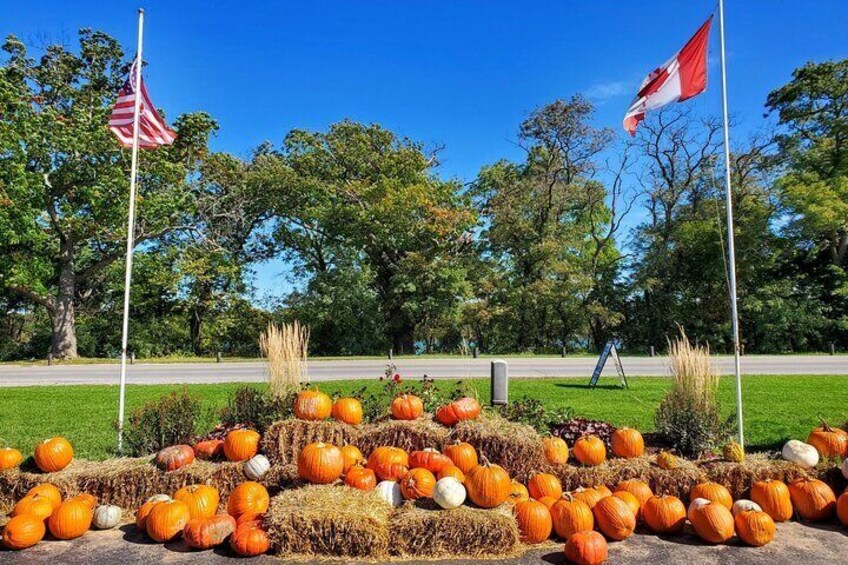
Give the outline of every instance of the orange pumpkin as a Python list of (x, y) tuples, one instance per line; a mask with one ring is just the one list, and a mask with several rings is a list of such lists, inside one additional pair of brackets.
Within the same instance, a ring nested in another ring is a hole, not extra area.
[(49, 499), (54, 509), (60, 505), (62, 501), (62, 496), (57, 487), (49, 483), (42, 483), (31, 488), (25, 496), (41, 495)]
[(573, 453), (576, 459), (582, 464), (588, 466), (598, 466), (606, 460), (606, 447), (601, 439), (593, 435), (580, 437), (576, 442), (573, 449)]
[(72, 446), (65, 438), (59, 437), (54, 437), (43, 441), (35, 446), (34, 455), (34, 459), (37, 466), (41, 471), (50, 473), (60, 471), (66, 467), (72, 461), (74, 453)]
[(374, 489), (377, 483), (377, 479), (373, 470), (358, 465), (350, 468), (350, 469), (345, 476), (345, 484), (356, 489), (366, 491)]
[(332, 401), (329, 396), (324, 393), (317, 390), (306, 390), (299, 393), (296, 398), (294, 405), (294, 413), (296, 417), (305, 420), (316, 421), (325, 420), (331, 415), (332, 407)]
[(5, 548), (12, 550), (22, 550), (33, 546), (43, 539), (46, 533), (46, 529), (44, 520), (32, 515), (25, 514), (12, 517), (6, 524), (2, 533), (2, 543)]
[(739, 538), (745, 543), (755, 547), (759, 547), (771, 542), (774, 538), (776, 529), (774, 521), (767, 513), (759, 511), (743, 511), (736, 514), (734, 520), (736, 532)]
[(237, 518), (243, 514), (251, 512), (259, 514), (263, 514), (267, 511), (270, 501), (269, 493), (265, 487), (257, 482), (247, 481), (238, 485), (230, 494), (227, 505), (228, 513), (234, 517)]
[(63, 540), (69, 540), (79, 537), (89, 530), (93, 516), (92, 510), (85, 502), (73, 499), (69, 499), (56, 508), (48, 519), (48, 528), (50, 532), (55, 538)]
[(138, 530), (146, 531), (146, 526), (148, 517), (154, 506), (163, 502), (172, 500), (168, 495), (156, 495), (149, 498), (139, 509), (136, 514), (136, 526)]
[[(540, 502), (550, 509), (552, 509), (552, 508), (557, 501), (558, 500), (551, 497), (547, 497), (547, 496), (537, 500)], [(510, 500), (512, 497), (512, 495), (510, 495)], [(528, 498), (529, 500), (529, 496), (528, 494)]]
[(587, 504), (592, 509), (604, 496), (603, 494), (594, 488), (587, 488), (579, 487), (570, 493), (575, 499), (580, 500)]
[[(517, 481), (514, 478), (511, 482), (511, 489), (509, 497), (509, 501), (516, 502), (522, 500), (528, 500), (530, 496), (528, 489), (524, 485)], [(545, 497), (540, 497), (538, 500)]]
[(84, 503), (93, 511), (96, 506), (97, 506), (98, 502), (97, 498), (92, 495), (88, 493), (81, 493), (73, 497), (74, 501), (75, 499)]
[(767, 480), (754, 482), (751, 487), (751, 500), (757, 504), (776, 522), (784, 522), (791, 518), (793, 511), (789, 490), (785, 483), (778, 480)]
[(613, 494), (611, 490), (609, 488), (602, 484), (598, 485), (595, 485), (593, 488), (600, 494), (602, 498), (604, 498)]
[(344, 466), (344, 460), (341, 450), (332, 444), (320, 442), (316, 442), (307, 445), (301, 449), (297, 461), (298, 475), (305, 480), (317, 484), (329, 484), (341, 478)]
[(361, 423), (363, 415), (363, 409), (361, 403), (356, 398), (340, 398), (332, 405), (331, 412), (332, 417), (337, 420), (352, 425), (357, 425)]
[(577, 565), (600, 565), (606, 561), (608, 556), (607, 543), (603, 536), (597, 532), (589, 530), (578, 532), (569, 537), (564, 548), (565, 555), (567, 560)]
[(731, 495), (727, 488), (718, 483), (712, 482), (707, 482), (694, 485), (690, 491), (689, 499), (694, 500), (697, 498), (702, 498), (722, 505), (729, 509), (733, 507), (733, 500)]
[(168, 471), (174, 471), (182, 467), (189, 465), (194, 462), (194, 451), (189, 445), (177, 445), (164, 448), (158, 452), (155, 458), (155, 464), (161, 469)]
[(260, 438), (260, 434), (254, 430), (246, 429), (237, 429), (229, 432), (225, 437), (223, 448), (224, 454), (228, 461), (247, 461), (257, 454)]
[(629, 492), (635, 496), (639, 502), (641, 507), (647, 500), (653, 496), (653, 492), (648, 484), (640, 480), (633, 479), (631, 480), (626, 480), (622, 481), (616, 486), (616, 490)]
[(271, 545), (270, 540), (265, 530), (259, 525), (252, 523), (239, 525), (230, 538), (230, 546), (235, 553), (242, 556), (249, 557), (261, 555), (269, 551)]
[(443, 424), (449, 426), (453, 426), (462, 421), (470, 420), (475, 418), (480, 414), (481, 408), (477, 400), (469, 397), (465, 397), (454, 401), (438, 409), (436, 413), (436, 419)]
[(807, 439), (807, 443), (815, 447), (819, 452), (822, 457), (848, 457), (848, 432), (840, 429), (831, 427), (824, 419), (820, 419), (822, 425), (814, 429), (809, 435)]
[(500, 466), (490, 463), (484, 456), (482, 462), (472, 469), (466, 475), (465, 485), (468, 497), (474, 504), (482, 508), (493, 508), (505, 502), (511, 493), (511, 480), (507, 472)]
[(411, 468), (424, 468), (434, 474), (439, 473), (442, 469), (453, 464), (451, 459), (437, 450), (431, 448), (427, 448), (419, 451), (414, 451), (409, 454), (408, 465)]
[(174, 499), (184, 502), (188, 506), (191, 519), (200, 517), (209, 518), (216, 514), (219, 502), (219, 493), (217, 489), (206, 485), (197, 484), (186, 486), (178, 490), (174, 495)]
[(149, 537), (155, 541), (160, 543), (164, 543), (174, 539), (181, 534), (184, 528), (191, 518), (189, 509), (187, 504), (178, 500), (173, 500), (156, 503), (150, 511), (147, 517), (145, 526)]
[(393, 399), (391, 406), (391, 413), (394, 418), (400, 420), (414, 420), (422, 416), (424, 409), (423, 401), (417, 396), (410, 394), (403, 394)]
[(612, 435), (611, 442), (611, 447), (614, 455), (621, 458), (633, 458), (641, 456), (644, 451), (644, 441), (640, 432), (634, 428), (623, 427), (615, 430)]
[(567, 443), (561, 438), (554, 436), (548, 436), (542, 439), (544, 453), (547, 461), (553, 465), (559, 465), (567, 463), (569, 455), (569, 451)]
[(802, 519), (815, 522), (824, 521), (828, 519), (833, 515), (836, 504), (835, 494), (829, 485), (817, 479), (800, 479), (790, 483), (789, 488), (791, 502), (795, 510)]
[(709, 543), (718, 544), (726, 542), (733, 536), (735, 524), (734, 519), (729, 509), (720, 503), (713, 502), (709, 502), (704, 504), (690, 509), (689, 517), (696, 534), (702, 539)]
[(347, 473), (350, 468), (356, 465), (365, 464), (365, 459), (362, 453), (356, 446), (350, 445), (345, 445), (339, 448), (341, 451), (343, 459), (343, 473)]
[(445, 448), (444, 453), (462, 472), (466, 474), (479, 463), (477, 453), (475, 449), (471, 444), (463, 442), (457, 442)]
[(17, 467), (23, 461), (23, 456), (19, 450), (7, 447), (0, 448), (0, 471), (8, 470)]
[(224, 441), (219, 439), (212, 439), (198, 442), (193, 448), (197, 459), (206, 460), (214, 460), (220, 458), (223, 454), (223, 449)]
[(264, 514), (253, 512), (247, 512), (242, 514), (236, 518), (236, 525), (239, 526), (243, 524), (250, 523), (259, 526), (263, 525)]
[(625, 491), (617, 491), (612, 494), (612, 496), (619, 498), (625, 502), (628, 506), (638, 522), (641, 516), (641, 506), (637, 498), (632, 493)]
[(228, 514), (215, 514), (208, 517), (201, 516), (190, 519), (185, 525), (183, 532), (183, 538), (189, 547), (203, 550), (210, 549), (223, 543), (236, 529), (236, 520)]
[(663, 535), (676, 535), (681, 533), (684, 527), (687, 516), (686, 508), (681, 500), (674, 496), (662, 495), (650, 497), (641, 507), (641, 515), (647, 527), (655, 533)]
[(464, 483), (465, 479), (465, 474), (455, 465), (451, 463), (451, 464), (445, 467), (440, 471), (436, 475), (437, 480), (448, 477), (452, 477), (459, 481), (460, 483)]
[(848, 526), (848, 489), (840, 495), (840, 496), (837, 500), (836, 511), (838, 519), (843, 526)]
[(592, 509), (596, 524), (599, 530), (608, 538), (612, 540), (619, 541), (626, 539), (632, 535), (636, 526), (636, 517), (627, 503), (619, 498), (612, 496), (607, 496), (599, 501)]
[(570, 493), (565, 493), (562, 498), (556, 501), (550, 508), (555, 531), (560, 538), (567, 540), (576, 533), (582, 531), (594, 529), (594, 518), (592, 510), (586, 503), (573, 497)]
[(11, 514), (12, 517), (23, 515), (31, 515), (43, 520), (47, 520), (54, 510), (51, 500), (43, 495), (36, 494), (31, 496), (25, 496), (15, 504)]
[(408, 454), (403, 450), (399, 448), (388, 446), (382, 446), (376, 448), (370, 455), (367, 462), (367, 467), (374, 470), (380, 480), (391, 480), (395, 481), (400, 479), (407, 473), (409, 461)]
[(545, 496), (549, 496), (558, 499), (562, 496), (563, 492), (561, 484), (558, 478), (553, 475), (545, 473), (537, 473), (531, 477), (527, 484), (527, 490), (530, 496), (537, 500)]
[(415, 500), (432, 497), (433, 490), (436, 482), (435, 476), (429, 470), (422, 468), (413, 468), (400, 481), (401, 492), (404, 498), (408, 500)]
[(543, 542), (549, 538), (553, 527), (551, 514), (548, 508), (542, 503), (535, 500), (520, 500), (513, 506), (513, 512), (519, 527), (520, 536), (520, 540), (525, 543), (534, 544)]

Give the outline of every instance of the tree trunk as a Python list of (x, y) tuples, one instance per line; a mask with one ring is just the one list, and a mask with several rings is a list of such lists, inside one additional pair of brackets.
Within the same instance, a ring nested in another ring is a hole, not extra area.
[(78, 357), (75, 327), (75, 310), (74, 306), (75, 284), (73, 260), (65, 259), (60, 275), (58, 293), (48, 310), (52, 328), (52, 335), (51, 352), (54, 358), (61, 359), (73, 359)]

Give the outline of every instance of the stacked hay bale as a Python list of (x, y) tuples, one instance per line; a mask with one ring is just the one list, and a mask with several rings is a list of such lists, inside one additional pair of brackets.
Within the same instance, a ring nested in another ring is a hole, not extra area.
[(432, 448), (441, 450), (448, 441), (451, 433), (450, 429), (434, 421), (429, 414), (424, 417), (411, 421), (387, 419), (374, 424), (360, 426), (354, 442), (366, 455), (379, 446), (389, 446), (398, 447), (408, 452)]
[(349, 443), (354, 444), (358, 431), (357, 427), (333, 420), (319, 421), (309, 421), (297, 419), (289, 419), (274, 423), (265, 432), (262, 439), (262, 449), (272, 464), (277, 465), (283, 465), (295, 463), (299, 451), (307, 444), (320, 441), (340, 446)]
[(474, 420), (461, 422), (453, 429), (452, 438), (473, 445), (480, 455), (484, 456), (491, 462), (501, 466), (514, 478), (525, 483), (533, 474), (540, 472), (548, 472), (550, 467), (545, 457), (540, 436), (532, 427), (507, 420), (499, 416), (488, 415)]

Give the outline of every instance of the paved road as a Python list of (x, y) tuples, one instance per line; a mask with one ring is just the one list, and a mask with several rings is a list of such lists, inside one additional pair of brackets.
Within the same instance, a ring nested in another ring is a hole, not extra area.
[[(135, 384), (206, 383), (260, 381), (264, 379), (263, 366), (260, 362), (233, 363), (137, 364), (128, 368), (128, 383)], [(17, 366), (13, 365), (0, 365), (0, 386), (15, 386), (65, 384), (117, 384), (119, 367), (115, 364), (96, 365)], [(745, 356), (742, 365), (744, 374), (833, 374), (848, 375), (848, 356)], [(393, 362), (404, 377), (417, 378), (425, 374), (435, 378), (484, 378), (489, 376), (490, 359), (398, 359)], [(520, 378), (543, 377), (570, 377), (589, 378), (597, 360), (588, 358), (508, 358), (510, 376)], [(320, 381), (375, 378), (383, 374), (388, 360), (322, 360), (309, 363), (309, 376), (312, 382)], [(657, 376), (666, 374), (666, 358), (622, 357), (622, 363), (629, 376)], [(722, 373), (729, 374), (733, 373), (733, 359), (729, 357), (718, 357), (715, 362)], [(615, 370), (609, 362), (603, 375), (615, 377)]]

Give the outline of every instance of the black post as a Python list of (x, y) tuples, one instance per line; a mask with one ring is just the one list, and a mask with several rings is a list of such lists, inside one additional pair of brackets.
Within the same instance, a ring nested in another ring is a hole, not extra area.
[(388, 358), (389, 360), (393, 359), (393, 349), (391, 348), (389, 348), (388, 353)]
[(567, 355), (567, 348), (564, 344), (561, 349), (561, 354), (562, 358), (565, 358)]
[(130, 364), (133, 365), (135, 364), (136, 356), (134, 351), (133, 350), (130, 354)]
[(832, 342), (830, 342), (830, 354), (831, 356), (835, 355), (835, 344)]
[(655, 349), (653, 345), (651, 346), (650, 347), (650, 357), (654, 357), (655, 355)]
[(473, 349), (473, 357), (474, 359), (478, 359), (479, 357), (479, 349), (476, 345)]
[(217, 353), (216, 351), (216, 363), (221, 363), (222, 361), (222, 354), (219, 350)]
[(48, 366), (52, 366), (53, 364), (53, 354), (48, 352), (47, 359)]

